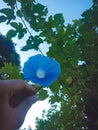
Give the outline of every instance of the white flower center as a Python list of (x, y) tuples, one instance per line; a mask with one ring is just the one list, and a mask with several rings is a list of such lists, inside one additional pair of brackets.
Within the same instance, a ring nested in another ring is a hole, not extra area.
[(44, 78), (45, 76), (45, 72), (44, 71), (39, 69), (36, 74), (37, 77), (40, 78)]

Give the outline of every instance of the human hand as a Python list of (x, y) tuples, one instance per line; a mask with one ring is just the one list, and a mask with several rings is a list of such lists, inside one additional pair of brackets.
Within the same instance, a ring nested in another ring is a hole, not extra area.
[(35, 95), (36, 93), (30, 85), (28, 84), (23, 80), (0, 80), (0, 130), (18, 130), (19, 128), (22, 124), (25, 118), (26, 114), (33, 103), (34, 104), (37, 100), (37, 96)]

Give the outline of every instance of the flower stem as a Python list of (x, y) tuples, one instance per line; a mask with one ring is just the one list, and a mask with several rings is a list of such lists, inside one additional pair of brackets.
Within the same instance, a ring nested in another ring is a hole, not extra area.
[(36, 93), (40, 91), (43, 87), (41, 85), (40, 87), (36, 87), (35, 89)]
[(43, 88), (42, 86), (38, 86), (33, 84), (32, 86), (34, 89), (36, 94), (37, 93)]

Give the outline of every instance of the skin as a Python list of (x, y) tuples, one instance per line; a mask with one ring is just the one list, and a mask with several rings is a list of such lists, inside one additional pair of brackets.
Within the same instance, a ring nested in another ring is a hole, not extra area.
[(0, 80), (0, 130), (18, 130), (23, 123), (26, 115), (32, 104), (34, 104), (37, 100), (37, 98), (36, 93), (32, 87), (23, 80)]

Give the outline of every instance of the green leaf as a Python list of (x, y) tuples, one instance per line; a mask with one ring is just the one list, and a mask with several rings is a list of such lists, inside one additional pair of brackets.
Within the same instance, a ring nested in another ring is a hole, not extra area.
[[(25, 27), (24, 29), (22, 23), (18, 22), (20, 23), (12, 22), (10, 24), (14, 29), (15, 27), (15, 31), (16, 31), (18, 35), (18, 39), (21, 39), (25, 36), (23, 35), (27, 33), (27, 31)], [(15, 34), (15, 33), (14, 32), (14, 34)]]
[(55, 81), (51, 87), (50, 86), (50, 90), (54, 93), (55, 93), (59, 92), (60, 86), (58, 81)]
[(17, 34), (18, 33), (14, 30), (9, 30), (7, 33), (7, 38), (11, 39), (12, 38), (16, 36)]
[(11, 6), (13, 8), (16, 2), (16, 0), (3, 0), (6, 4), (7, 2), (7, 5)]
[(16, 14), (17, 12), (17, 16), (22, 17), (22, 12), (19, 10), (17, 10)]
[(55, 23), (53, 24), (57, 25), (55, 26), (62, 25), (64, 24), (64, 20), (63, 15), (59, 13), (60, 14), (56, 14), (55, 13), (54, 18)]
[(39, 95), (39, 100), (46, 100), (44, 99), (48, 98), (48, 92), (46, 90), (42, 89), (39, 91), (38, 97)]
[(5, 79), (23, 79), (23, 78), (20, 72), (18, 67), (15, 65), (11, 63), (4, 63), (4, 68), (3, 66), (0, 70), (1, 73), (5, 73)]
[(33, 38), (34, 40), (33, 36), (30, 36), (29, 39), (28, 38), (26, 43), (28, 43), (23, 47), (22, 47), (21, 51), (26, 51), (30, 49), (33, 49), (33, 43), (32, 45), (33, 41)]
[(43, 11), (45, 8), (45, 6), (39, 3), (35, 5), (34, 8), (35, 13), (40, 13), (38, 14), (43, 13)]
[(8, 20), (7, 24), (9, 24), (11, 20), (15, 20), (15, 18), (16, 18), (14, 14), (14, 10), (13, 10), (9, 8), (3, 8), (5, 9), (1, 9), (0, 12), (6, 15), (7, 20)]
[[(21, 51), (28, 51), (29, 49), (33, 49), (33, 45), (32, 44), (28, 44), (26, 45), (23, 47), (22, 47)], [(29, 42), (29, 41), (28, 40), (28, 42)]]
[(39, 48), (40, 43), (43, 43), (43, 41), (40, 37), (36, 35), (35, 37), (31, 36), (29, 38), (27, 41), (27, 44), (20, 50), (25, 51), (26, 51), (30, 49), (33, 49), (38, 50)]
[(51, 23), (52, 25), (53, 21), (53, 16), (51, 14), (48, 19), (49, 23)]
[(3, 22), (4, 22), (8, 19), (6, 17), (2, 15), (1, 17), (0, 15), (0, 23)]
[(33, 40), (33, 49), (38, 50), (40, 43), (43, 43), (43, 41), (39, 36), (35, 36)]
[(10, 25), (16, 29), (18, 28), (18, 24), (15, 22), (11, 22)]
[(21, 30), (18, 34), (18, 38), (21, 39), (24, 37), (24, 32), (22, 31)]

